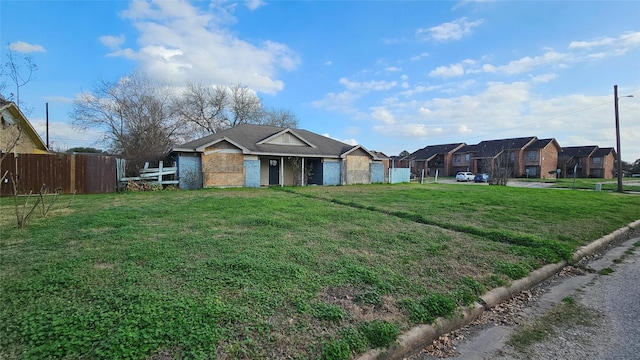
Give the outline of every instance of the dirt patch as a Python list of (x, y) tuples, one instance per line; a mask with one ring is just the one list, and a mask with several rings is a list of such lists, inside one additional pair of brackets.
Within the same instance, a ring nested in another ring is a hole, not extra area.
[(112, 269), (116, 266), (112, 263), (97, 263), (93, 266), (95, 269), (104, 270)]
[(353, 320), (358, 322), (363, 321), (369, 321), (377, 319), (392, 322), (397, 321), (403, 317), (403, 313), (397, 306), (395, 298), (389, 295), (382, 295), (372, 301), (361, 301), (360, 298), (368, 292), (346, 287), (333, 287), (324, 290), (320, 295), (320, 299), (325, 303), (339, 306), (346, 310)]

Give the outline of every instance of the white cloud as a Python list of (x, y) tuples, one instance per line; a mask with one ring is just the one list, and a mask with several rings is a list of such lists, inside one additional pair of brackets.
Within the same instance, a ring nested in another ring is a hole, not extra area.
[(402, 71), (402, 68), (396, 67), (388, 67), (384, 69), (385, 71), (390, 72), (398, 72)]
[(346, 91), (339, 93), (329, 93), (325, 95), (323, 99), (314, 101), (310, 104), (317, 108), (321, 108), (325, 110), (341, 112), (342, 113), (355, 114), (359, 112), (354, 105), (355, 100), (361, 97), (361, 95), (351, 92)]
[(117, 50), (124, 44), (125, 40), (125, 34), (121, 34), (117, 36), (111, 36), (107, 35), (99, 37), (99, 41), (104, 45), (111, 49), (112, 50)]
[(255, 10), (263, 6), (267, 3), (261, 0), (247, 0), (245, 3), (248, 9), (249, 8), (251, 10)]
[(447, 66), (440, 66), (430, 72), (428, 76), (435, 77), (450, 77), (461, 76), (465, 74), (465, 70), (463, 64), (459, 63), (458, 64), (454, 64)]
[(339, 80), (339, 83), (345, 86), (349, 90), (364, 91), (366, 92), (371, 91), (388, 90), (396, 86), (398, 82), (392, 81), (393, 82), (385, 81), (377, 81), (357, 82), (351, 81), (344, 77)]
[(531, 79), (532, 83), (536, 84), (541, 83), (545, 83), (553, 80), (557, 78), (557, 75), (555, 74), (541, 74), (543, 75), (531, 76)]
[(41, 45), (37, 44), (32, 44), (22, 41), (19, 41), (9, 44), (9, 49), (12, 51), (24, 53), (41, 52), (46, 52), (45, 48)]
[[(186, 2), (168, 1), (134, 1), (122, 15), (125, 19), (131, 20), (140, 33), (137, 41), (139, 48), (113, 49), (109, 56), (121, 56), (138, 61), (144, 71), (154, 78), (180, 85), (186, 82), (221, 84), (241, 83), (261, 92), (274, 93), (283, 89), (285, 84), (277, 78), (281, 70), (290, 71), (296, 69), (300, 62), (299, 56), (286, 45), (273, 41), (249, 42), (226, 30), (223, 26), (235, 21), (233, 14), (236, 4), (222, 3), (212, 3), (205, 11)], [(108, 46), (117, 44), (119, 37), (103, 37), (102, 41)], [(247, 6), (258, 6), (263, 2), (247, 2)]]
[(428, 86), (418, 85), (408, 90), (400, 92), (398, 95), (405, 97), (410, 97), (417, 94), (434, 91), (440, 89), (441, 87), (440, 85), (436, 85)]
[(440, 25), (428, 28), (421, 28), (416, 31), (416, 37), (423, 40), (432, 39), (439, 42), (444, 42), (458, 40), (471, 33), (472, 29), (482, 24), (484, 20), (468, 21), (466, 17), (464, 17), (448, 23), (444, 23)]
[(400, 137), (419, 138), (424, 138), (428, 136), (437, 134), (442, 132), (442, 128), (430, 128), (424, 124), (417, 124), (412, 124), (386, 125), (378, 125), (373, 127), (373, 130), (376, 132), (386, 136)]
[(358, 141), (357, 140), (353, 138), (349, 139), (343, 139), (335, 138), (331, 136), (327, 133), (323, 134), (322, 135), (328, 138), (348, 144), (353, 146), (358, 145)]
[[(502, 65), (490, 64), (486, 63), (479, 65), (477, 61), (469, 59), (453, 64), (439, 66), (429, 72), (429, 77), (439, 77), (443, 78), (458, 77), (468, 74), (488, 73), (493, 74), (502, 74), (512, 76), (530, 72), (542, 67), (561, 68), (568, 68), (574, 64), (586, 61), (596, 61), (612, 56), (620, 56), (632, 49), (640, 46), (640, 32), (622, 34), (618, 39), (607, 37), (589, 41), (574, 41), (569, 44), (569, 48), (575, 52), (560, 52), (547, 48), (543, 54), (536, 56), (525, 56)], [(534, 77), (534, 82), (547, 81), (551, 80), (548, 75), (538, 78)], [(593, 48), (605, 49), (595, 52), (587, 52)]]
[(573, 41), (569, 44), (569, 48), (571, 49), (580, 48), (589, 48), (603, 46), (610, 45), (614, 44), (616, 40), (613, 38), (607, 37), (603, 37), (601, 38), (589, 41)]
[(371, 117), (378, 121), (383, 123), (384, 124), (390, 125), (396, 123), (395, 119), (394, 119), (392, 114), (384, 107), (373, 107), (371, 112)]
[[(101, 141), (104, 137), (103, 133), (94, 129), (80, 130), (65, 122), (53, 121), (49, 121), (49, 142), (52, 149), (65, 151), (70, 148), (77, 147), (99, 147), (104, 145)], [(39, 118), (35, 119), (30, 119), (30, 121), (36, 131), (40, 134), (42, 139), (46, 142), (46, 119)]]
[(429, 53), (424, 52), (420, 54), (412, 57), (409, 59), (412, 61), (418, 61), (426, 57), (428, 57), (430, 56)]

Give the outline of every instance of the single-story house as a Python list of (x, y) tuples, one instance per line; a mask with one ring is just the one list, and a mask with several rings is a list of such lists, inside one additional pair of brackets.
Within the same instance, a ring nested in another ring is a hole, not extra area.
[(12, 152), (22, 154), (44, 154), (48, 153), (48, 147), (26, 117), (15, 103), (0, 98), (0, 153), (7, 153)]
[(385, 168), (381, 158), (360, 145), (350, 145), (306, 130), (249, 124), (244, 124), (176, 146), (172, 149), (171, 153), (176, 162), (180, 189), (194, 189), (204, 187), (252, 187), (298, 185), (337, 185), (382, 183), (385, 179)]

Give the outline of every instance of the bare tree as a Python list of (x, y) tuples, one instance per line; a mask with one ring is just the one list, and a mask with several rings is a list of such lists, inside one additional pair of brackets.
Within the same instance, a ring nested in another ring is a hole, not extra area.
[(270, 109), (263, 107), (261, 99), (249, 88), (240, 84), (235, 84), (228, 86), (209, 86), (191, 83), (187, 85), (183, 93), (174, 100), (174, 111), (183, 123), (190, 125), (195, 135), (204, 135), (213, 134), (225, 129), (243, 124), (260, 124), (294, 128), (298, 126), (298, 120), (295, 114), (288, 110), (280, 109)]
[(70, 113), (74, 126), (81, 129), (92, 128), (102, 130), (104, 135), (104, 140), (112, 152), (120, 154), (137, 168), (146, 161), (154, 161), (163, 159), (174, 143), (184, 140), (184, 126), (172, 113), (170, 90), (151, 82), (144, 73), (135, 72), (115, 83), (101, 82), (92, 93), (83, 93), (74, 102)]
[[(6, 54), (7, 60), (0, 68), (0, 106), (4, 106), (9, 104), (16, 98), (14, 104), (19, 108), (21, 107), (20, 100), (20, 88), (30, 82), (34, 72), (38, 70), (37, 65), (33, 63), (31, 56), (25, 55), (20, 59), (15, 57), (12, 50), (9, 49)], [(3, 118), (0, 127), (2, 134), (0, 134), (0, 162), (6, 157), (9, 152), (14, 151), (20, 143), (23, 132), (19, 121), (12, 122)], [(9, 78), (15, 87), (15, 93), (4, 94), (8, 86), (6, 78)], [(8, 177), (9, 173), (5, 172), (0, 175), (1, 182)]]
[(493, 185), (501, 185), (505, 186), (507, 183), (509, 178), (513, 176), (514, 168), (515, 163), (510, 152), (503, 150), (491, 160), (491, 167), (490, 178), (489, 183)]
[(212, 87), (190, 83), (186, 87), (181, 96), (176, 98), (173, 103), (174, 111), (181, 120), (192, 127), (194, 132), (200, 135), (206, 135), (216, 133), (228, 126), (228, 121), (226, 112), (229, 99), (229, 95), (225, 88), (221, 87)]
[(235, 84), (229, 87), (230, 95), (230, 100), (229, 109), (230, 107), (229, 127), (233, 127), (247, 123), (260, 123), (261, 119), (263, 115), (261, 103), (261, 99), (252, 91), (247, 87), (239, 84)]
[(2, 84), (0, 84), (0, 90), (4, 91), (7, 86), (5, 80), (4, 82), (5, 75), (10, 79), (15, 88), (15, 93), (10, 93), (9, 96), (2, 96), (9, 100), (15, 98), (15, 102), (18, 107), (21, 107), (20, 96), (20, 88), (30, 82), (34, 72), (38, 70), (37, 65), (33, 63), (31, 55), (23, 55), (20, 59), (16, 59), (12, 50), (8, 50), (6, 54), (7, 58), (7, 62), (3, 64), (2, 77)]
[(299, 125), (299, 121), (297, 115), (289, 110), (285, 109), (278, 109), (268, 108), (264, 110), (262, 119), (260, 123), (263, 125), (269, 125), (273, 126), (282, 127), (297, 128)]

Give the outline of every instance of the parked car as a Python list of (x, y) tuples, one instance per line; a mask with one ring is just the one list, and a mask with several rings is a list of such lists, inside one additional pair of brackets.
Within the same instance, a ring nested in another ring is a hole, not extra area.
[(473, 181), (474, 179), (474, 174), (470, 172), (458, 172), (456, 175), (456, 181), (460, 182), (461, 181)]
[(485, 173), (478, 173), (480, 174), (476, 174), (474, 178), (474, 182), (478, 183), (479, 182), (488, 182), (489, 179), (489, 175)]

